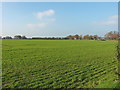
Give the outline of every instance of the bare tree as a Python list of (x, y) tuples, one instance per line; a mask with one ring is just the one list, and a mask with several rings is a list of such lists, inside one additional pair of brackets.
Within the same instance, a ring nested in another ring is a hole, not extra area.
[(71, 39), (71, 40), (75, 38), (71, 35), (70, 35), (66, 37), (70, 39)]
[(82, 35), (80, 35), (79, 38), (81, 41), (83, 39)]
[(89, 35), (84, 35), (83, 39), (88, 40), (89, 40)]
[(112, 32), (107, 32), (109, 33), (105, 34), (105, 38), (109, 40), (117, 40), (119, 36), (118, 32), (116, 31), (110, 31)]
[(94, 40), (98, 40), (98, 35), (95, 35), (93, 36)]

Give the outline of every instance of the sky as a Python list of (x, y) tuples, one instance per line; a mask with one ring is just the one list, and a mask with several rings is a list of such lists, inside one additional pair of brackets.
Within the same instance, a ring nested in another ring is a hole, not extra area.
[(12, 36), (12, 37), (16, 35), (24, 35), (28, 37), (32, 37), (36, 36), (43, 37), (62, 37), (70, 35), (78, 34), (79, 35), (85, 35), (87, 34), (94, 35), (96, 34), (100, 36), (104, 36), (107, 32), (116, 30), (117, 32), (118, 28), (117, 26), (118, 24), (117, 22), (118, 18), (118, 3), (116, 2), (6, 2), (2, 3), (2, 24), (3, 28), (2, 32), (2, 36)]

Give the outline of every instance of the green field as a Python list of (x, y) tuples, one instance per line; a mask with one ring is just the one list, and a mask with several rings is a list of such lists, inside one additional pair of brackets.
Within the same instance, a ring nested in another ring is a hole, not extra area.
[(3, 40), (2, 43), (2, 74), (3, 78), (2, 79), (3, 88), (113, 88), (118, 87), (118, 76), (116, 73), (118, 69), (118, 61), (116, 58), (116, 48), (117, 42), (115, 41), (102, 41), (72, 40)]

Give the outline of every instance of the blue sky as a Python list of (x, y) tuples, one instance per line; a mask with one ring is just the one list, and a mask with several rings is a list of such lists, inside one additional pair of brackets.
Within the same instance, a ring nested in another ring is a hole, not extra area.
[(89, 34), (93, 35), (96, 34), (100, 36), (104, 36), (104, 34), (110, 31), (117, 30), (118, 7), (118, 3), (116, 2), (74, 2), (76, 3), (70, 2), (44, 2), (46, 3), (38, 2), (13, 2), (9, 3), (3, 3), (3, 14), (2, 12), (3, 18), (3, 28), (2, 35), (5, 36), (11, 36), (13, 37), (15, 35), (24, 35), (28, 37), (37, 36), (46, 37), (53, 36), (57, 37), (58, 36), (66, 36), (72, 34), (72, 35), (75, 34), (84, 35)]

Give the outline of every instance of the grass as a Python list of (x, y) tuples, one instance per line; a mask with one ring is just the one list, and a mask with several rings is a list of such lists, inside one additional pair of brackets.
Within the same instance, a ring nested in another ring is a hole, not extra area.
[(118, 70), (118, 62), (116, 58), (116, 48), (117, 42), (109, 41), (98, 41), (76, 40), (3, 40), (2, 42), (3, 48), (2, 53), (3, 51), (2, 60), (2, 71), (3, 79), (2, 77), (3, 88), (115, 88), (118, 82), (117, 80), (118, 78), (117, 74), (115, 74)]

